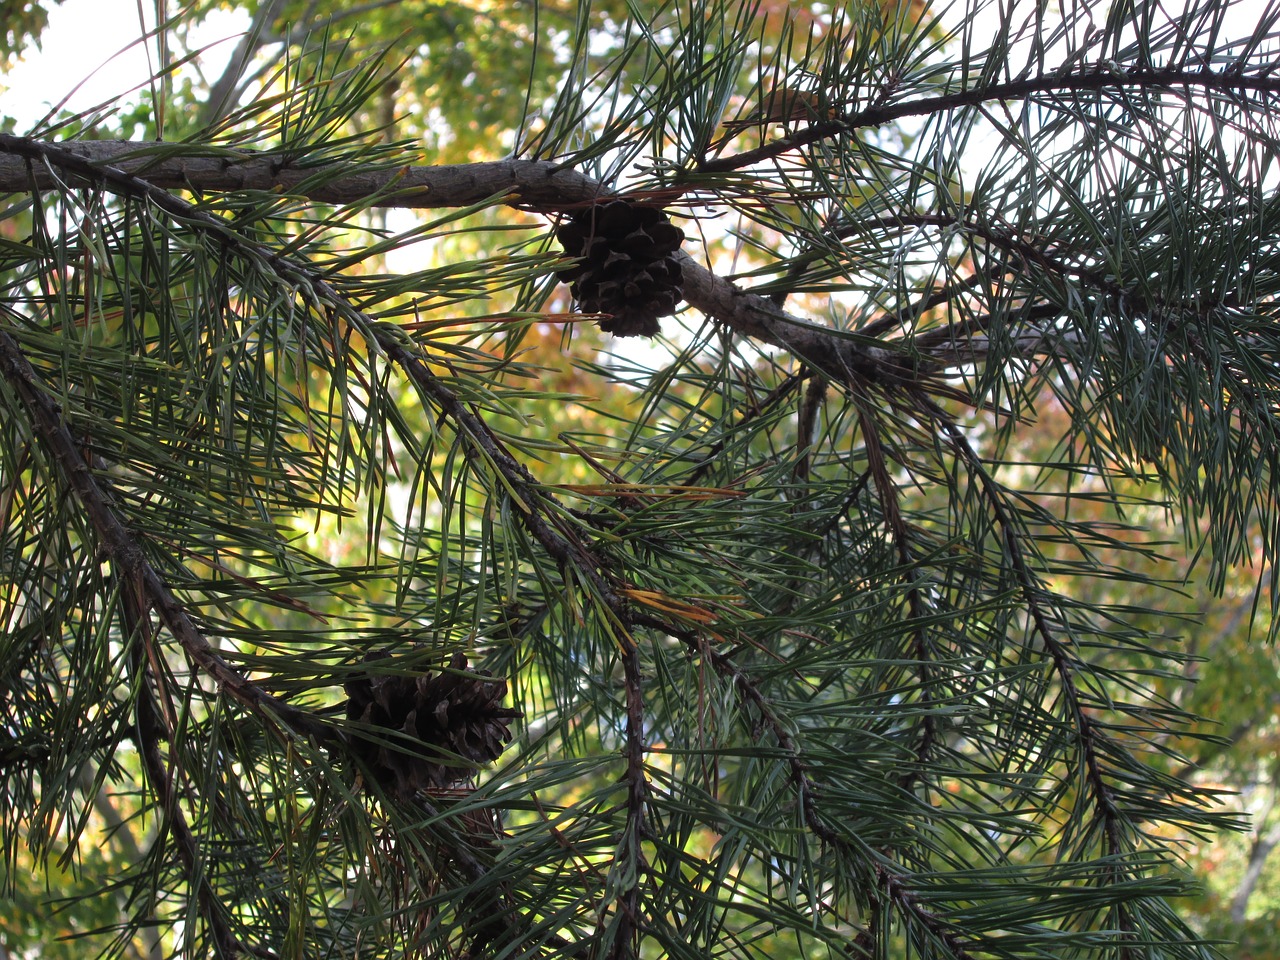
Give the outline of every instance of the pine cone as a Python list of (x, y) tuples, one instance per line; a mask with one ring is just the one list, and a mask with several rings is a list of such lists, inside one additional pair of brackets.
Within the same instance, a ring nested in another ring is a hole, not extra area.
[(617, 199), (585, 209), (555, 231), (566, 255), (580, 259), (578, 263), (557, 273), (558, 279), (569, 284), (571, 294), (583, 312), (611, 314), (611, 318), (599, 322), (600, 329), (621, 336), (653, 336), (659, 332), (658, 317), (673, 314), (681, 298), (682, 270), (674, 255), (684, 240), (684, 232), (674, 225), (659, 207)]
[[(380, 674), (355, 677), (343, 686), (348, 694), (347, 719), (404, 733), (421, 744), (419, 752), (410, 752), (404, 740), (376, 741), (352, 732), (353, 745), (365, 751), (372, 773), (382, 784), (401, 796), (409, 796), (419, 790), (452, 786), (469, 778), (478, 766), (497, 760), (511, 739), (510, 720), (522, 715), (519, 710), (500, 706), (508, 687), (504, 681), (469, 670), (465, 656), (456, 653), (447, 670), (432, 674)], [(374, 654), (366, 660), (386, 659), (388, 654)]]

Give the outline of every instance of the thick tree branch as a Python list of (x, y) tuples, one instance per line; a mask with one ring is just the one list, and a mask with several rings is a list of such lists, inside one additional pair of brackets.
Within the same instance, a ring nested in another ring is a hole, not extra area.
[(917, 383), (920, 375), (912, 358), (900, 350), (867, 343), (863, 338), (842, 336), (828, 328), (807, 322), (786, 312), (767, 297), (744, 291), (698, 264), (685, 252), (678, 255), (684, 275), (683, 298), (708, 316), (724, 323), (739, 333), (787, 350), (837, 382), (869, 384), (888, 387)]
[(0, 136), (0, 194), (59, 188), (62, 182), (61, 170), (136, 193), (136, 182), (164, 191), (222, 192), (261, 191), (303, 196), (315, 202), (338, 205), (366, 203), (371, 206), (428, 209), (470, 206), (501, 195), (508, 204), (535, 210), (562, 210), (590, 202), (610, 192), (597, 181), (551, 162), (514, 160), (451, 165), (393, 165), (383, 161), (366, 164), (316, 164), (282, 154), (184, 144), (119, 141), (69, 141), (52, 144), (4, 134)]
[[(0, 134), (0, 191), (14, 192), (56, 188), (68, 174), (131, 195), (145, 197), (168, 212), (190, 220), (197, 211), (169, 190), (218, 191), (258, 190), (297, 193), (317, 202), (431, 208), (468, 206), (499, 196), (511, 206), (543, 211), (571, 209), (610, 194), (603, 185), (579, 173), (545, 161), (503, 161), (475, 164), (371, 169), (356, 165), (319, 168), (291, 164), (282, 156), (228, 150), (218, 156), (181, 154), (187, 148), (118, 142), (81, 141), (51, 144)], [(790, 351), (836, 381), (889, 385), (917, 384), (919, 376), (912, 361), (901, 351), (842, 336), (785, 312), (767, 297), (745, 292), (681, 252), (684, 300), (702, 312), (743, 334)], [(232, 227), (201, 211), (198, 221), (230, 240)], [(278, 259), (275, 252), (255, 244), (258, 256)]]

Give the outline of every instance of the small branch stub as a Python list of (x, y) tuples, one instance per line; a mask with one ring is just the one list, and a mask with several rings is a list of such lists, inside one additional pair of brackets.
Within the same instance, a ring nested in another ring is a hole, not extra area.
[(562, 282), (570, 283), (570, 292), (583, 312), (610, 314), (609, 318), (598, 322), (601, 329), (619, 336), (655, 336), (660, 330), (658, 318), (673, 314), (681, 298), (682, 267), (674, 255), (684, 240), (684, 231), (672, 224), (664, 211), (654, 206), (620, 198), (586, 208), (556, 230), (556, 236), (567, 255), (580, 261), (556, 274)]
[[(356, 677), (346, 683), (348, 720), (407, 735), (420, 746), (416, 751), (397, 737), (375, 738), (352, 731), (352, 745), (365, 751), (365, 759), (374, 777), (401, 798), (411, 796), (418, 791), (451, 787), (468, 779), (480, 765), (496, 761), (512, 738), (509, 722), (523, 714), (518, 710), (500, 705), (507, 692), (507, 682), (469, 669), (465, 656), (456, 653), (447, 668), (436, 673), (377, 673)], [(388, 654), (374, 654), (366, 659), (373, 662), (389, 659)]]

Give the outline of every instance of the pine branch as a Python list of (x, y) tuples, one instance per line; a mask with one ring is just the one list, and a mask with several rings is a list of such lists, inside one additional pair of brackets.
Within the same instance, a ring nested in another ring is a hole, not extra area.
[(573, 170), (549, 161), (508, 160), (465, 164), (415, 166), (382, 162), (369, 164), (349, 163), (309, 164), (304, 156), (296, 160), (285, 154), (184, 144), (84, 140), (48, 143), (0, 133), (0, 194), (57, 188), (62, 180), (57, 170), (137, 196), (143, 184), (155, 191), (188, 190), (200, 193), (254, 191), (302, 196), (316, 203), (416, 209), (467, 207), (499, 196), (507, 204), (537, 211), (564, 210), (592, 202), (609, 193), (601, 184)]
[(896, 348), (871, 345), (862, 341), (836, 335), (828, 328), (809, 323), (782, 310), (770, 298), (744, 291), (698, 264), (682, 250), (677, 256), (684, 274), (683, 294), (685, 300), (708, 316), (725, 324), (738, 333), (787, 350), (837, 382), (867, 384), (890, 387), (916, 383), (922, 372), (910, 355)]
[[(0, 192), (50, 188), (58, 182), (55, 169), (132, 196), (145, 197), (172, 214), (191, 219), (194, 209), (169, 189), (282, 191), (295, 192), (317, 202), (424, 208), (462, 207), (494, 198), (520, 208), (539, 211), (570, 210), (610, 194), (603, 184), (547, 161), (515, 161), (386, 169), (336, 165), (321, 168), (295, 165), (283, 157), (238, 150), (211, 156), (177, 155), (189, 148), (106, 141), (85, 141), (51, 144), (0, 134)], [(871, 321), (853, 339), (785, 312), (771, 297), (751, 293), (714, 274), (681, 250), (677, 255), (684, 278), (682, 293), (688, 303), (739, 334), (785, 349), (833, 381), (892, 389), (928, 384), (936, 371), (985, 359), (990, 345), (975, 327), (931, 330), (913, 340), (881, 346), (867, 340), (962, 293), (980, 277), (928, 296), (905, 311), (893, 311)], [(1072, 265), (1057, 252), (977, 221), (945, 214), (899, 214), (875, 217), (835, 232), (832, 237), (868, 229), (956, 228), (1066, 280), (1083, 281), (1102, 296), (1139, 313), (1191, 309), (1200, 317), (1213, 306), (1200, 299), (1176, 304), (1150, 301), (1089, 267)], [(1001, 342), (1024, 356), (1045, 355), (1079, 337), (1074, 331), (1046, 328), (1024, 333), (1012, 331)], [(1061, 317), (1062, 307), (1038, 303), (1020, 315), (1023, 321)], [(203, 212), (196, 220), (234, 244), (231, 227)], [(277, 258), (277, 252), (258, 245), (258, 257)], [(1256, 391), (1240, 380), (1236, 386), (1249, 397)], [(939, 382), (931, 386), (942, 395), (951, 395)]]
[[(1078, 679), (1079, 665), (1050, 623), (1050, 617), (1041, 599), (1042, 589), (1026, 558), (1023, 544), (1003, 501), (982, 461), (954, 420), (928, 398), (921, 397), (921, 405), (931, 416), (956, 454), (965, 462), (976, 479), (999, 528), (1030, 619), (1048, 654), (1060, 683), (1068, 713), (1075, 728), (1075, 737), (1094, 809), (1102, 824), (1104, 850), (1108, 863), (1105, 869), (1112, 883), (1119, 884), (1126, 881), (1122, 858), (1130, 851), (1122, 836), (1127, 820), (1118, 804), (1116, 794), (1106, 775), (1100, 743), (1108, 738), (1085, 709)], [(1138, 956), (1130, 942), (1137, 936), (1137, 929), (1127, 906), (1122, 903), (1116, 905), (1123, 942), (1122, 955), (1127, 960), (1137, 960)]]
[(711, 649), (693, 632), (649, 620), (646, 615), (637, 615), (636, 623), (659, 629), (681, 641), (692, 655), (707, 658), (717, 673), (729, 682), (745, 708), (749, 707), (760, 716), (783, 754), (805, 826), (820, 843), (842, 852), (869, 870), (877, 885), (902, 915), (918, 923), (947, 947), (951, 960), (979, 960), (963, 940), (955, 934), (947, 921), (929, 910), (911, 890), (906, 880), (885, 861), (868, 856), (866, 848), (830, 827), (823, 819), (816, 801), (817, 785), (809, 775), (802, 751), (779, 714), (751, 676), (726, 655)]
[[(11, 334), (0, 328), (0, 375), (7, 381), (28, 412), (34, 429), (41, 437), (58, 466), (63, 481), (81, 503), (99, 539), (96, 546), (119, 573), (124, 584), (137, 591), (191, 658), (222, 690), (272, 726), (282, 724), (296, 732), (323, 740), (334, 739), (335, 729), (310, 714), (273, 697), (226, 662), (195, 625), (187, 611), (146, 556), (145, 540), (121, 520), (108, 494), (89, 467), (49, 391)], [(0, 312), (17, 321), (14, 310), (0, 304)]]
[[(202, 914), (211, 929), (218, 956), (233, 957), (244, 952), (272, 958), (271, 952), (242, 947), (207, 879), (196, 838), (180, 807), (177, 783), (186, 777), (172, 753), (167, 765), (159, 748), (160, 740), (177, 740), (146, 679), (149, 674), (159, 683), (159, 673), (147, 668), (146, 648), (147, 610), (154, 610), (191, 659), (229, 695), (271, 725), (284, 724), (297, 732), (332, 741), (335, 731), (314, 717), (271, 696), (228, 664), (198, 631), (185, 609), (148, 560), (143, 542), (119, 517), (110, 495), (91, 471), (51, 395), (10, 333), (0, 328), (0, 373), (29, 413), (33, 429), (41, 437), (69, 490), (79, 499), (98, 537), (97, 548), (120, 576), (126, 635), (132, 645), (130, 660), (135, 676), (138, 749), (174, 839)], [(11, 308), (0, 306), (0, 312), (16, 318)]]
[[(194, 144), (48, 143), (0, 135), (0, 190), (18, 194), (8, 250), (10, 304), (0, 316), (0, 373), (18, 442), (44, 463), (4, 457), (0, 512), (21, 518), (3, 544), (14, 619), (61, 646), (11, 671), (19, 725), (119, 696), (112, 665), (83, 664), (120, 631), (102, 608), (95, 542), (121, 585), (130, 696), (95, 731), (135, 714), (139, 755), (126, 771), (167, 812), (170, 834), (153, 859), (220, 953), (246, 950), (239, 936), (279, 951), (559, 954), (630, 960), (644, 953), (764, 956), (783, 935), (869, 958), (898, 948), (958, 960), (1105, 949), (1129, 960), (1149, 944), (1190, 957), (1198, 945), (1160, 899), (1180, 889), (1157, 873), (1165, 847), (1146, 821), (1203, 828), (1214, 819), (1140, 756), (1185, 717), (1144, 678), (1157, 642), (1109, 602), (1048, 588), (1099, 571), (1094, 547), (1143, 550), (1079, 514), (1124, 506), (1109, 464), (1141, 448), (1129, 423), (1185, 405), (1187, 435), (1169, 470), (1209, 471), (1214, 526), (1269, 521), (1275, 478), (1269, 301), (1276, 281), (1259, 182), (1242, 185), (1273, 90), (1190, 84), (1204, 62), (1242, 79), (1267, 38), (1259, 26), (1246, 59), (1211, 37), (1163, 35), (1131, 60), (1175, 56), (1190, 69), (1102, 66), (1015, 72), (1010, 18), (988, 52), (969, 42), (951, 63), (939, 28), (881, 11), (823, 21), (807, 41), (789, 18), (779, 41), (727, 2), (668, 10), (600, 55), (587, 8), (574, 26), (561, 95), (546, 104), (535, 59), (516, 143), (534, 130), (540, 155), (572, 159), (432, 166), (351, 130), (383, 82), (376, 69), (325, 73), (343, 54), (317, 53), (318, 74), (234, 113), (243, 142), (277, 135), (295, 145), (272, 152)], [(353, 793), (345, 769), (294, 753), (300, 736), (350, 748), (327, 708), (308, 712), (368, 640), (469, 648), (507, 669), (530, 726), (517, 758), (467, 798)], [(750, 291), (680, 252), (680, 293), (709, 323), (597, 363), (546, 336), (550, 228), (634, 184), (638, 204), (741, 213)], [(1178, 196), (1175, 163), (1212, 149), (1201, 129), (1166, 141), (1162, 112), (1175, 102), (1245, 141), (1197, 190)], [(809, 112), (718, 123), (750, 82), (767, 75), (830, 92)], [(382, 207), (450, 210), (435, 223), (351, 249), (344, 231)], [(1070, 421), (1060, 450), (1015, 450), (998, 412), (1005, 406)], [(698, 147), (777, 121), (795, 135), (698, 166)], [(367, 528), (365, 567), (320, 560), (304, 538), (326, 535), (332, 517), (344, 548)], [(545, 371), (569, 360), (620, 390), (595, 402)], [(53, 783), (85, 750), (27, 754), (28, 782)], [(403, 273), (372, 273), (419, 239), (443, 259)], [(1003, 138), (976, 178), (961, 155), (986, 122)], [(26, 533), (55, 494), (72, 535)], [(170, 634), (192, 685), (181, 701), (157, 638)], [(1076, 13), (1043, 28), (1078, 66)], [(912, 115), (926, 118), (918, 139), (858, 135)], [(339, 625), (290, 628), (295, 593)], [(1195, 241), (1226, 254), (1218, 276), (1185, 253)], [(266, 37), (280, 4), (263, 0), (246, 52)], [(1109, 18), (1105, 48), (1119, 48), (1138, 14)], [(243, 878), (217, 868), (222, 848), (244, 850)], [(1021, 122), (1001, 126), (990, 103), (1024, 102)], [(516, 305), (472, 323), (495, 291)], [(62, 588), (77, 576), (92, 602), (81, 610)], [(1222, 216), (1205, 236), (1187, 232), (1210, 209)], [(834, 323), (806, 322), (828, 292)], [(207, 596), (208, 619), (171, 590)], [(248, 85), (236, 62), (219, 92)], [(1040, 502), (1062, 491), (1070, 516)]]
[[(282, 255), (266, 245), (246, 239), (219, 218), (198, 209), (148, 181), (112, 166), (98, 167), (60, 147), (0, 136), (0, 149), (14, 148), (29, 158), (39, 158), (93, 181), (104, 181), (121, 192), (150, 201), (162, 209), (211, 233), (216, 239), (253, 260), (263, 261), (276, 271), (282, 280), (303, 283), (306, 296), (323, 311), (335, 310), (375, 338), (390, 357), (456, 421), (489, 461), (499, 469), (518, 497), (525, 493), (524, 510), (545, 496), (482, 421), (464, 407), (455, 394), (442, 384), (402, 338), (357, 310), (310, 265)], [(543, 511), (525, 514), (532, 533), (558, 562), (570, 564), (575, 549), (583, 549), (557, 529)], [(14, 375), (20, 378), (35, 376), (12, 340), (7, 341), (15, 352)], [(595, 583), (610, 609), (621, 610), (625, 604), (600, 580)], [(541, 177), (549, 176), (548, 164), (535, 164)], [(470, 190), (476, 181), (464, 178)], [(102, 499), (96, 492), (93, 501)]]
[[(199, 209), (142, 178), (111, 166), (98, 167), (61, 147), (0, 135), (0, 150), (10, 149), (32, 159), (39, 158), (92, 181), (104, 181), (119, 192), (148, 200), (167, 212), (209, 233), (231, 249), (270, 266), (283, 281), (303, 284), (303, 294), (321, 311), (335, 310), (375, 339), (390, 358), (457, 423), (483, 457), (497, 469), (522, 508), (522, 516), (531, 533), (560, 564), (568, 566), (582, 560), (579, 570), (592, 584), (619, 626), (625, 626), (627, 603), (595, 572), (602, 564), (553, 518), (556, 511), (535, 508), (548, 498), (483, 421), (469, 410), (432, 372), (394, 328), (378, 324), (354, 306), (309, 264), (283, 255), (261, 243), (244, 238), (219, 218)], [(552, 175), (549, 164), (526, 164), (526, 169), (536, 169), (535, 179), (542, 180)], [(475, 181), (463, 176), (464, 189), (473, 189)], [(499, 163), (504, 175), (509, 175), (512, 166)], [(451, 176), (448, 181), (456, 186), (459, 180)], [(480, 165), (492, 175), (491, 165)]]
[(868, 459), (868, 474), (874, 484), (906, 589), (911, 618), (914, 623), (912, 647), (919, 679), (923, 712), (920, 724), (921, 730), (914, 753), (914, 761), (909, 770), (899, 778), (899, 787), (906, 793), (910, 793), (922, 778), (931, 754), (939, 739), (938, 726), (934, 711), (932, 658), (929, 638), (925, 625), (926, 617), (919, 578), (910, 544), (910, 533), (899, 502), (900, 492), (890, 475), (885, 447), (876, 418), (866, 395), (856, 393), (853, 397)]
[[(459, 425), (486, 460), (493, 464), (522, 505), (521, 517), (537, 540), (561, 565), (572, 565), (590, 582), (624, 636), (628, 618), (626, 601), (596, 572), (602, 566), (574, 536), (560, 527), (553, 511), (537, 508), (547, 497), (480, 418), (471, 413), (392, 329), (375, 323), (356, 308), (310, 265), (283, 255), (263, 244), (244, 238), (219, 218), (197, 208), (147, 180), (114, 166), (100, 166), (63, 147), (0, 135), (0, 148), (32, 160), (37, 158), (94, 182), (104, 182), (116, 191), (147, 200), (174, 216), (207, 231), (228, 247), (269, 265), (284, 281), (301, 284), (305, 296), (322, 311), (335, 310), (373, 337), (392, 360)], [(704, 311), (740, 331), (791, 350), (837, 380), (881, 386), (902, 386), (915, 381), (914, 373), (899, 362), (897, 353), (832, 336), (828, 330), (787, 315), (767, 298), (743, 292), (681, 254), (685, 272), (685, 298)], [(555, 173), (545, 163), (478, 165), (487, 176), (510, 176), (513, 169), (526, 171), (532, 181), (544, 182)], [(474, 190), (473, 178), (449, 176), (453, 189)], [(573, 181), (581, 188), (593, 183), (585, 177)], [(459, 196), (442, 187), (438, 192), (455, 199)]]
[(1229, 69), (1127, 66), (1108, 61), (1085, 69), (1046, 74), (1007, 82), (966, 87), (963, 79), (958, 82), (963, 89), (892, 103), (875, 103), (865, 109), (832, 119), (813, 122), (800, 131), (738, 154), (701, 161), (696, 169), (699, 174), (720, 174), (740, 170), (781, 157), (796, 149), (866, 129), (885, 126), (908, 118), (937, 115), (990, 103), (1001, 103), (1048, 95), (1066, 100), (1079, 93), (1131, 89), (1145, 93), (1166, 90), (1201, 90), (1233, 94), (1254, 93), (1280, 94), (1280, 77), (1272, 76), (1270, 69), (1251, 75), (1243, 73), (1243, 65)]
[[(307, 264), (291, 260), (237, 235), (215, 218), (121, 170), (107, 170), (107, 179), (114, 185), (145, 196), (167, 211), (202, 226), (228, 245), (271, 264), (283, 278), (305, 281), (308, 298), (321, 310), (338, 310), (374, 337), (385, 352), (468, 436), (475, 452), (501, 474), (508, 490), (522, 508), (520, 515), (528, 529), (554, 559), (593, 584), (594, 591), (621, 632), (622, 659), (627, 680), (627, 748), (628, 816), (620, 847), (624, 860), (630, 860), (632, 883), (620, 892), (618, 906), (622, 921), (615, 932), (614, 957), (633, 956), (638, 928), (641, 845), (648, 787), (644, 772), (644, 714), (638, 655), (625, 627), (630, 619), (628, 604), (598, 572), (604, 566), (571, 532), (563, 528), (543, 503), (549, 499), (489, 428), (437, 379), (420, 357), (409, 349), (405, 340), (362, 314)], [(76, 161), (65, 165), (82, 175), (93, 175)]]
[[(58, 182), (50, 167), (131, 196), (145, 197), (167, 212), (199, 223), (233, 245), (240, 243), (229, 225), (169, 193), (167, 189), (228, 190), (300, 190), (312, 201), (331, 203), (366, 202), (372, 205), (423, 207), (460, 207), (501, 196), (509, 204), (535, 210), (570, 209), (608, 195), (602, 184), (545, 161), (509, 161), (451, 166), (406, 168), (370, 172), (357, 169), (332, 181), (318, 177), (316, 168), (292, 167), (282, 159), (231, 152), (220, 158), (158, 158), (138, 155), (139, 145), (92, 141), (50, 145), (10, 135), (0, 135), (0, 191), (46, 189)], [(684, 300), (739, 333), (790, 351), (838, 382), (854, 381), (889, 386), (916, 384), (921, 375), (914, 361), (902, 351), (851, 340), (786, 313), (768, 298), (744, 291), (680, 252)], [(285, 263), (274, 250), (255, 244), (256, 256)], [(303, 182), (315, 178), (329, 183), (325, 187), (305, 187)], [(307, 269), (290, 263), (289, 273)]]
[(797, 446), (800, 450), (792, 476), (800, 483), (807, 483), (810, 477), (811, 459), (811, 449), (816, 439), (815, 435), (819, 414), (826, 398), (828, 381), (820, 377), (812, 376), (812, 371), (805, 367), (802, 375), (808, 375), (808, 382), (799, 408), (797, 428)]
[[(163, 844), (166, 830), (173, 836), (187, 882), (195, 888), (196, 903), (211, 932), (216, 957), (233, 958), (243, 953), (274, 957), (271, 952), (246, 949), (232, 929), (224, 908), (213, 889), (195, 836), (183, 810), (180, 798), (187, 777), (180, 761), (172, 718), (166, 719), (151, 685), (163, 683), (162, 675), (148, 666), (151, 639), (145, 600), (134, 592), (134, 583), (123, 584), (121, 600), (123, 632), (131, 647), (129, 657), (136, 694), (135, 712), (138, 749), (148, 778), (163, 813), (161, 830), (153, 842)], [(167, 763), (160, 746), (161, 741), (168, 741), (171, 746)]]
[(626, 762), (627, 806), (626, 822), (615, 854), (624, 874), (632, 879), (616, 894), (619, 922), (614, 931), (610, 960), (623, 960), (636, 955), (640, 925), (640, 886), (644, 873), (642, 842), (650, 787), (644, 770), (644, 739), (645, 721), (643, 689), (637, 646), (629, 631), (635, 617), (627, 601), (617, 591), (616, 586), (602, 573), (608, 566), (555, 518), (562, 510), (552, 508), (552, 500), (507, 450), (482, 419), (474, 414), (432, 373), (426, 363), (401, 340), (387, 335), (383, 328), (375, 326), (380, 343), (391, 359), (452, 419), (469, 439), (469, 454), (483, 460), (499, 472), (510, 495), (520, 508), (516, 516), (564, 571), (586, 581), (618, 631), (619, 657), (623, 665), (626, 708), (624, 757)]
[(620, 654), (623, 667), (626, 704), (626, 719), (624, 752), (626, 767), (624, 778), (627, 787), (626, 820), (617, 854), (623, 875), (632, 878), (616, 894), (618, 919), (609, 956), (611, 960), (633, 960), (640, 955), (641, 909), (640, 888), (647, 869), (641, 844), (646, 834), (645, 816), (648, 805), (649, 786), (644, 767), (644, 742), (645, 716), (642, 679), (637, 645), (633, 642), (625, 645)]

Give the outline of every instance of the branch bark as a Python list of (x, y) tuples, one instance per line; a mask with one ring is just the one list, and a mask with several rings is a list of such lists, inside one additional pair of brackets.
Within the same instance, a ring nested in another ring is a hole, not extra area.
[[(167, 191), (273, 191), (299, 195), (315, 202), (426, 209), (471, 206), (499, 196), (508, 205), (540, 213), (572, 209), (611, 194), (601, 182), (551, 162), (511, 160), (459, 165), (419, 166), (332, 164), (322, 168), (295, 163), (283, 155), (168, 144), (145, 144), (117, 141), (81, 141), (53, 144), (0, 134), (0, 193), (59, 188), (68, 175), (130, 194), (145, 196), (174, 213), (189, 217), (191, 206)], [(789, 351), (834, 380), (884, 386), (918, 384), (920, 370), (904, 350), (866, 343), (866, 338), (845, 336), (788, 313), (767, 297), (745, 292), (681, 251), (684, 299), (704, 314), (745, 335)], [(215, 218), (207, 218), (215, 229), (230, 230)]]
[(265, 191), (302, 196), (315, 202), (335, 205), (365, 203), (371, 206), (422, 209), (470, 206), (501, 194), (510, 205), (541, 211), (561, 210), (593, 201), (611, 192), (597, 181), (549, 161), (512, 160), (449, 165), (428, 165), (331, 163), (318, 165), (285, 154), (187, 144), (120, 141), (75, 141), (45, 143), (11, 135), (0, 135), (0, 194), (54, 189), (62, 185), (59, 168), (91, 180), (110, 179), (112, 174), (135, 178), (159, 189), (204, 192)]

